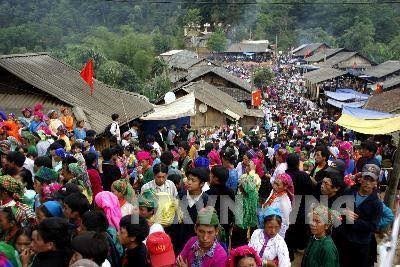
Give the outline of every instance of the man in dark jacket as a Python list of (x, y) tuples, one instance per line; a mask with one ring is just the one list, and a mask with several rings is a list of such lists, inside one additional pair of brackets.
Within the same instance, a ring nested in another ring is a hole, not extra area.
[(306, 243), (309, 239), (309, 226), (305, 222), (305, 196), (312, 194), (313, 185), (311, 180), (309, 176), (306, 172), (299, 170), (300, 159), (298, 155), (294, 153), (289, 154), (286, 160), (288, 168), (286, 172), (292, 179), (294, 187), (294, 191), (297, 197), (301, 197), (301, 201), (298, 213), (296, 219), (295, 223), (290, 225), (286, 233), (286, 242), (289, 249), (290, 257), (294, 259), (294, 251), (297, 249), (304, 250)]
[[(235, 195), (234, 191), (226, 186), (227, 181), (229, 176), (229, 172), (227, 168), (220, 166), (215, 166), (211, 169), (210, 178), (210, 189), (206, 192), (209, 197), (208, 205), (213, 205), (213, 204), (225, 233), (225, 236), (228, 237), (232, 226), (234, 222), (234, 214), (230, 209), (228, 212), (228, 222), (226, 222), (226, 218), (224, 218), (225, 210), (221, 209), (221, 205), (226, 207), (230, 200), (235, 201)], [(228, 244), (228, 238), (224, 239), (226, 240), (222, 240), (222, 243)]]
[[(370, 244), (374, 237), (373, 236), (382, 213), (382, 205), (378, 197), (376, 190), (378, 178), (381, 169), (376, 165), (372, 164), (365, 164), (362, 170), (362, 177), (360, 181), (360, 185), (352, 188), (347, 193), (348, 195), (354, 197), (354, 211), (348, 210), (346, 212), (346, 221), (343, 221), (341, 226), (336, 232), (334, 239), (340, 254), (341, 266), (347, 267), (348, 266), (354, 267), (358, 266), (362, 267), (371, 266), (370, 261)], [(349, 219), (354, 222), (354, 223), (349, 222)]]
[(183, 223), (180, 227), (181, 232), (180, 241), (180, 246), (174, 249), (180, 251), (183, 247), (183, 246), (191, 237), (196, 235), (194, 228), (194, 224), (196, 223), (198, 211), (207, 206), (208, 199), (208, 195), (201, 191), (204, 185), (209, 179), (209, 171), (205, 168), (193, 168), (188, 172), (187, 177), (187, 190), (179, 192), (179, 196), (184, 218)]
[(112, 159), (111, 161), (113, 152), (110, 148), (107, 148), (102, 151), (103, 162), (102, 163), (102, 180), (103, 190), (106, 191), (111, 191), (111, 186), (113, 182), (121, 178), (121, 172), (119, 168), (113, 164)]

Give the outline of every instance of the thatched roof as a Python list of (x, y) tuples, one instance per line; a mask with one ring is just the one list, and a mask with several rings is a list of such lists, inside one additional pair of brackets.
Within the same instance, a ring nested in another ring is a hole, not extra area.
[(309, 72), (305, 74), (304, 75), (304, 79), (305, 79), (314, 84), (318, 83), (335, 78), (343, 75), (347, 72), (336, 69), (330, 68), (320, 68), (320, 69)]
[[(152, 111), (153, 107), (149, 102), (147, 98), (138, 94), (113, 88), (99, 81), (95, 80), (93, 96), (89, 94), (89, 88), (80, 77), (80, 73), (76, 70), (46, 53), (36, 54), (9, 55), (0, 56), (0, 67), (11, 73), (39, 90), (72, 107), (76, 107), (82, 110), (88, 119), (91, 126), (96, 132), (102, 133), (107, 125), (111, 122), (111, 114), (118, 113), (123, 124)], [(18, 101), (19, 97), (14, 100)]]
[(392, 90), (371, 96), (364, 108), (367, 109), (371, 109), (384, 112), (393, 113), (400, 113), (400, 88)]
[(378, 78), (381, 78), (387, 76), (396, 72), (400, 71), (400, 61), (389, 60), (378, 65), (366, 70), (364, 73), (366, 75)]

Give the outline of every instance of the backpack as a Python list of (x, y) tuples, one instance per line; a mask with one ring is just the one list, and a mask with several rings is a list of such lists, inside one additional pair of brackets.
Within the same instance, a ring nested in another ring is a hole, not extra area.
[(105, 136), (110, 138), (114, 136), (113, 135), (111, 132), (111, 126), (112, 126), (114, 122), (111, 123), (106, 127), (104, 132)]

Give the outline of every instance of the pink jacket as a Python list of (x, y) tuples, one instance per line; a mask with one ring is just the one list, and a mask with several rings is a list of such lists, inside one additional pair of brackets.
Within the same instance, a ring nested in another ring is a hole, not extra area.
[[(223, 247), (217, 242), (216, 246), (213, 252), (208, 252), (204, 255), (203, 260), (201, 264), (201, 267), (207, 267), (226, 266), (227, 260), (228, 259), (227, 254)], [(194, 252), (195, 242), (199, 239), (195, 236), (188, 240), (180, 254), (185, 262), (186, 260), (189, 266), (191, 266), (195, 259), (195, 250)], [(212, 256), (208, 255), (210, 254), (214, 254)]]

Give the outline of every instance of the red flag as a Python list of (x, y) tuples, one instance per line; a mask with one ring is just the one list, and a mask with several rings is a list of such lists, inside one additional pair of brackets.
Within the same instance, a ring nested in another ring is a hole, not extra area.
[(93, 60), (91, 59), (89, 59), (83, 68), (80, 73), (80, 75), (82, 78), (89, 86), (91, 88), (90, 93), (93, 94), (94, 88), (94, 84), (93, 75), (94, 77)]
[(262, 97), (262, 95), (261, 90), (257, 90), (252, 92), (252, 106), (253, 106), (257, 107), (261, 105)]

